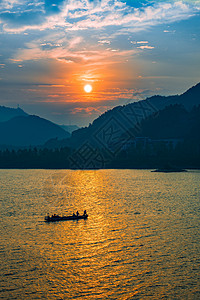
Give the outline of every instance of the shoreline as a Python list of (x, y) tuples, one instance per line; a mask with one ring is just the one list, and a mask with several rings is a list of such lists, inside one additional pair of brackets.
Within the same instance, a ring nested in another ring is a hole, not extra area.
[(200, 168), (196, 167), (198, 168), (193, 167), (185, 168), (179, 170), (175, 170), (171, 169), (172, 170), (167, 170), (155, 168), (150, 168), (146, 167), (142, 168), (119, 168), (114, 167), (104, 168), (83, 168), (79, 169), (71, 168), (48, 168), (32, 167), (28, 168), (24, 167), (18, 168), (20, 167), (10, 167), (4, 168), (6, 167), (0, 167), (0, 170), (70, 170), (74, 171), (79, 170), (85, 171), (96, 170), (148, 170), (152, 172), (153, 173), (180, 173), (187, 172), (191, 170), (200, 170)]

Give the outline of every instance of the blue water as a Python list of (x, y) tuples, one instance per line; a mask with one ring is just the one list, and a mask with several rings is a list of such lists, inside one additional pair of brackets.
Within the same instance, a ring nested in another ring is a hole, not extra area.
[[(0, 247), (1, 261), (1, 280), (0, 299), (135, 299), (200, 299), (199, 244), (200, 182), (200, 171), (189, 171), (185, 173), (153, 173), (148, 170), (108, 170), (86, 171), (56, 170), (0, 170), (1, 230), (1, 243)], [(44, 222), (44, 216), (48, 213), (70, 214), (78, 210), (81, 214), (85, 208), (90, 216), (85, 220), (60, 222), (48, 224)]]

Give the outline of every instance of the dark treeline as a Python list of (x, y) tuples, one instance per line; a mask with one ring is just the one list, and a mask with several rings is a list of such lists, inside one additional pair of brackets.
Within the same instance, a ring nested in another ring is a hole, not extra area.
[(187, 141), (183, 141), (178, 143), (174, 147), (171, 143), (167, 144), (162, 142), (155, 144), (148, 143), (144, 146), (139, 144), (134, 147), (130, 147), (127, 151), (122, 150), (115, 159), (114, 159), (109, 163), (109, 167), (114, 168), (151, 168), (149, 169), (158, 168), (166, 169), (175, 168), (180, 168), (191, 169), (200, 168), (200, 145), (195, 143), (192, 144)]
[[(103, 155), (103, 163), (100, 167), (107, 168), (165, 168), (169, 167), (190, 168), (200, 168), (200, 145), (198, 144), (187, 141), (183, 141), (174, 146), (171, 142), (167, 144), (163, 142), (154, 144), (150, 143), (143, 144), (139, 143), (125, 150), (120, 151), (112, 158), (107, 156), (105, 152)], [(6, 150), (0, 151), (0, 168), (46, 168), (44, 169), (74, 168), (71, 162), (70, 158), (74, 156), (74, 151), (69, 148), (53, 149), (42, 149), (32, 148), (34, 149), (12, 150)], [(79, 164), (79, 168), (88, 169), (88, 161), (85, 161), (85, 164)], [(91, 160), (91, 166), (99, 168), (94, 158), (93, 163)]]
[(53, 149), (39, 149), (35, 148), (14, 150), (8, 150), (0, 151), (0, 168), (56, 168), (69, 168), (69, 163), (68, 158), (71, 152), (69, 148)]

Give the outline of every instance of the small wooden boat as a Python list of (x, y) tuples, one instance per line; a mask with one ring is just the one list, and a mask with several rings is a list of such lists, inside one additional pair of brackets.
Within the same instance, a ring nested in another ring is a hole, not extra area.
[(88, 214), (78, 215), (64, 216), (60, 216), (55, 214), (50, 217), (49, 215), (47, 216), (45, 216), (45, 222), (51, 222), (62, 221), (73, 220), (86, 219), (88, 218)]

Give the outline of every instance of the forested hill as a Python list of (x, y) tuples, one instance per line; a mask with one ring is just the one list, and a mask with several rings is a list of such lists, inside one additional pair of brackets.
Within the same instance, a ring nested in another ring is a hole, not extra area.
[(148, 137), (152, 139), (189, 139), (194, 138), (200, 141), (200, 106), (194, 106), (190, 112), (186, 110), (183, 105), (179, 104), (173, 104), (175, 105), (170, 105), (165, 108), (157, 113), (150, 116), (141, 122), (140, 126), (140, 130), (138, 132), (137, 136)]
[[(106, 112), (100, 116), (91, 124), (87, 127), (83, 128), (77, 130), (72, 133), (72, 138), (68, 141), (62, 141), (65, 145), (67, 144), (74, 147), (79, 147), (84, 141), (89, 139), (92, 144), (101, 146), (101, 141), (98, 137), (101, 130), (101, 135), (109, 130), (113, 131), (118, 132), (116, 139), (122, 138), (126, 131), (135, 128), (134, 137), (138, 131), (137, 127), (140, 126), (141, 121), (152, 115), (158, 114), (161, 110), (168, 106), (176, 104), (181, 104), (186, 111), (191, 111), (194, 106), (200, 105), (200, 83), (191, 88), (187, 91), (181, 95), (171, 96), (166, 97), (162, 96), (154, 96), (138, 102), (131, 103), (127, 105), (122, 106), (118, 106)], [(155, 131), (159, 130), (159, 128), (155, 128)], [(170, 124), (170, 115), (168, 121)], [(177, 130), (174, 128), (175, 132)]]

